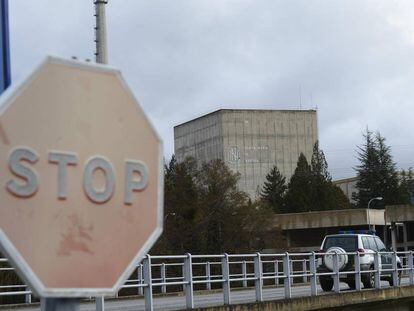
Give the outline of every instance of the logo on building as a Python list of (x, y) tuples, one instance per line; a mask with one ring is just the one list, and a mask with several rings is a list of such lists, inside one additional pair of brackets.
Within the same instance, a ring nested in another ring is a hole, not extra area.
[(230, 147), (228, 151), (228, 160), (231, 164), (235, 164), (239, 163), (240, 159), (240, 152), (237, 146), (232, 146), (234, 147)]

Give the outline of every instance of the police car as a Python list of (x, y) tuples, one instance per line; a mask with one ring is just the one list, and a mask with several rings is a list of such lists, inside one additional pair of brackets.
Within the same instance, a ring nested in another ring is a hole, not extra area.
[[(372, 230), (361, 230), (359, 231), (343, 231), (339, 234), (327, 235), (322, 242), (320, 253), (317, 264), (317, 273), (328, 273), (334, 271), (334, 257), (337, 256), (337, 263), (339, 271), (355, 271), (354, 261), (355, 255), (346, 253), (353, 253), (358, 252), (360, 257), (360, 271), (374, 270), (374, 252), (390, 252), (378, 236)], [(379, 265), (381, 269), (392, 269), (392, 253), (379, 254)], [(333, 287), (333, 276), (329, 275), (320, 275), (319, 280), (323, 291), (331, 291)], [(365, 288), (373, 288), (375, 285), (375, 273), (361, 273), (361, 281)], [(355, 289), (355, 274), (340, 274), (340, 280), (348, 284), (351, 289)], [(392, 271), (381, 271), (380, 278), (389, 282), (390, 286), (393, 286)], [(401, 260), (397, 257), (397, 267), (401, 269)], [(397, 278), (400, 279), (400, 273)]]

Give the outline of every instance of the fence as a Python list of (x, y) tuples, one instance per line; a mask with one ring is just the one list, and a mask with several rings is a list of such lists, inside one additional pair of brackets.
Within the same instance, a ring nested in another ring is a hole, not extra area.
[[(254, 287), (256, 301), (263, 301), (263, 290), (265, 286), (283, 286), (284, 298), (292, 298), (293, 283), (303, 283), (310, 287), (310, 295), (317, 295), (320, 291), (318, 284), (318, 278), (325, 277), (333, 278), (333, 290), (337, 293), (341, 292), (340, 281), (346, 276), (354, 281), (355, 289), (362, 290), (362, 276), (369, 274), (373, 276), (375, 289), (385, 286), (380, 282), (385, 276), (389, 277), (394, 286), (403, 286), (400, 282), (402, 277), (408, 277), (407, 285), (414, 285), (413, 251), (404, 252), (385, 252), (367, 253), (349, 252), (345, 254), (353, 260), (352, 269), (338, 270), (338, 263), (344, 254), (332, 253), (333, 267), (332, 271), (318, 269), (318, 262), (326, 253), (297, 253), (265, 254), (257, 253), (251, 254), (193, 255), (189, 254), (174, 256), (153, 256), (147, 255), (129, 280), (125, 283), (120, 292), (126, 291), (129, 295), (133, 294), (143, 296), (146, 310), (153, 310), (155, 292), (162, 293), (183, 291), (185, 298), (185, 308), (194, 308), (194, 293), (198, 290), (207, 290), (218, 289), (222, 291), (224, 304), (231, 304), (231, 288)], [(26, 303), (30, 303), (32, 299), (32, 293), (25, 284), (10, 284), (0, 286), (0, 296), (23, 296)], [(373, 256), (373, 265), (367, 270), (361, 269), (360, 262), (361, 256)], [(384, 254), (391, 259), (389, 266), (385, 265), (381, 259)], [(103, 298), (97, 298), (97, 309), (103, 310)], [(14, 269), (3, 265), (0, 269), (1, 273)], [(7, 259), (0, 259), (0, 262), (6, 263)]]

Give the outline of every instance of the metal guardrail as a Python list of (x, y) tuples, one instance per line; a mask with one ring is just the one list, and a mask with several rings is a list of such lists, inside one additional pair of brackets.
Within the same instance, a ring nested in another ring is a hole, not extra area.
[[(392, 279), (394, 286), (401, 286), (399, 278), (403, 276), (408, 277), (410, 285), (414, 285), (414, 274), (413, 251), (387, 252), (365, 253), (364, 256), (374, 256), (374, 266), (369, 270), (361, 270), (360, 263), (361, 253), (355, 252), (345, 253), (350, 258), (354, 258), (353, 270), (340, 271), (338, 267), (339, 257), (346, 255), (333, 253), (333, 271), (320, 272), (317, 268), (318, 258), (322, 258), (326, 253), (316, 252), (298, 253), (262, 254), (261, 253), (249, 254), (193, 255), (189, 254), (172, 256), (153, 256), (147, 255), (141, 263), (137, 265), (136, 273), (125, 283), (121, 290), (130, 289), (136, 289), (136, 294), (144, 297), (146, 310), (153, 310), (154, 291), (161, 293), (184, 291), (186, 308), (194, 308), (194, 289), (203, 290), (222, 289), (224, 305), (231, 304), (231, 289), (236, 288), (253, 286), (255, 290), (255, 302), (263, 301), (263, 289), (265, 285), (272, 286), (284, 285), (284, 298), (291, 298), (293, 283), (305, 283), (309, 284), (311, 296), (319, 294), (318, 277), (331, 277), (333, 281), (333, 290), (337, 293), (341, 292), (340, 284), (341, 276), (352, 275), (355, 280), (355, 290), (362, 290), (361, 278), (364, 274), (373, 273), (375, 278), (375, 288), (382, 288), (381, 276), (388, 273)], [(26, 285), (2, 285), (0, 289), (0, 296), (25, 296), (25, 302), (29, 304), (32, 300), (32, 293)], [(391, 256), (392, 260), (390, 267), (384, 268), (380, 265), (382, 255)], [(97, 310), (103, 310), (103, 298), (97, 298)], [(0, 272), (14, 270), (9, 267), (1, 267)], [(397, 265), (397, 255), (401, 260), (401, 265)], [(7, 259), (0, 259), (0, 262), (7, 262)]]

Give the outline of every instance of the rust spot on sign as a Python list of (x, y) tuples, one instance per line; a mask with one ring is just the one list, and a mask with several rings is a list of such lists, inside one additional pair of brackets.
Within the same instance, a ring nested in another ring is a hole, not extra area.
[(82, 252), (87, 253), (92, 255), (93, 253), (90, 248), (90, 245), (93, 240), (91, 234), (93, 230), (93, 225), (84, 226), (78, 216), (73, 215), (68, 217), (70, 224), (68, 229), (66, 233), (62, 234), (62, 238), (58, 252), (58, 256), (69, 256), (73, 252)]

